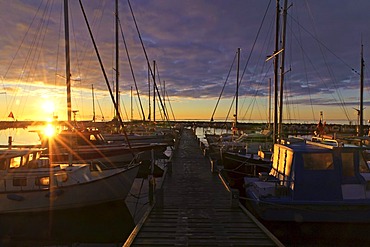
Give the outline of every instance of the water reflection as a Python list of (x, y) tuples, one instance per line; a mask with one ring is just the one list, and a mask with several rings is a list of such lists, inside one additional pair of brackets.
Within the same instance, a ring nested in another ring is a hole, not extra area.
[(8, 145), (8, 137), (12, 137), (13, 146), (14, 145), (36, 145), (40, 144), (40, 140), (39, 136), (37, 132), (43, 130), (44, 126), (42, 125), (39, 125), (35, 126), (31, 126), (27, 128), (15, 128), (1, 129), (0, 132), (0, 145)]
[(35, 213), (4, 215), (0, 215), (0, 246), (48, 246), (52, 245), (67, 246), (78, 243), (78, 247), (87, 244), (100, 244), (96, 246), (121, 246), (132, 231), (135, 225), (132, 217), (124, 201), (118, 201), (101, 205), (76, 209), (51, 212)]

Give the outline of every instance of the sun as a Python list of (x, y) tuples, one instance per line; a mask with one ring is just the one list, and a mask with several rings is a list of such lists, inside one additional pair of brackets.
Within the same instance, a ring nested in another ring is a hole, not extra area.
[(45, 100), (42, 105), (42, 107), (45, 113), (46, 113), (50, 114), (55, 112), (55, 107), (54, 102), (49, 100)]
[(44, 132), (45, 136), (50, 137), (52, 137), (56, 132), (55, 127), (51, 124), (47, 124), (44, 129)]

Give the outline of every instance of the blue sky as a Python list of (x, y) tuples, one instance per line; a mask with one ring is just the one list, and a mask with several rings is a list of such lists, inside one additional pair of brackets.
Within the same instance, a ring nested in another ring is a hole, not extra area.
[[(232, 64), (237, 48), (241, 48), (240, 73), (242, 79), (239, 91), (239, 119), (266, 121), (268, 114), (268, 80), (273, 77), (272, 60), (266, 62), (266, 57), (274, 52), (275, 12), (276, 2), (267, 0), (155, 0), (134, 0), (131, 4), (150, 63), (156, 60), (162, 90), (164, 85), (170, 100), (166, 107), (171, 107), (176, 119), (210, 119), (218, 98), (226, 81), (226, 86), (214, 118), (224, 120), (228, 113), (236, 87), (236, 66)], [(289, 1), (287, 25), (284, 101), (284, 115), (286, 120), (317, 121), (321, 110), (327, 119), (340, 119), (355, 121), (357, 117), (354, 109), (359, 107), (359, 79), (361, 39), (364, 46), (364, 57), (366, 66), (370, 51), (369, 43), (370, 37), (370, 2), (366, 0), (349, 1), (335, 0), (322, 1), (316, 0)], [(0, 118), (6, 120), (9, 112), (13, 111), (17, 119), (38, 119), (51, 114), (42, 106), (46, 102), (54, 104), (53, 113), (63, 119), (65, 115), (64, 49), (61, 1), (15, 1), (0, 1), (0, 30), (3, 35), (0, 40), (0, 72), (3, 90), (0, 95), (6, 104)], [(113, 116), (113, 107), (77, 1), (70, 1), (71, 50), (73, 87), (72, 109), (79, 110), (79, 119), (92, 119), (92, 105), (91, 86), (94, 85), (97, 118), (108, 120)], [(110, 82), (114, 82), (114, 1), (89, 0), (83, 3)], [(147, 64), (127, 1), (120, 1), (119, 6), (120, 23), (123, 31), (145, 113), (148, 116), (148, 105)], [(120, 89), (124, 118), (140, 118), (139, 103), (135, 95), (131, 111), (130, 88), (135, 89), (123, 42), (120, 36)], [(368, 70), (365, 65), (365, 108), (368, 103)], [(365, 109), (365, 119), (369, 118)], [(160, 111), (156, 115), (160, 120)]]

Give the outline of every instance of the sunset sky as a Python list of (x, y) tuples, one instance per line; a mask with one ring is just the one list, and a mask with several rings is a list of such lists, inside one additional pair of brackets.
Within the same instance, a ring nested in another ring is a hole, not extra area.
[[(274, 51), (276, 0), (130, 0), (131, 5), (150, 65), (155, 59), (157, 66), (157, 83), (163, 97), (165, 89), (167, 95), (164, 100), (170, 119), (199, 119), (210, 120), (219, 96), (223, 92), (214, 116), (216, 120), (232, 119), (235, 109), (232, 104), (236, 89), (236, 63), (234, 59), (237, 49), (241, 47), (240, 64), (240, 79), (238, 120), (267, 122), (269, 105), (269, 79), (273, 80), (273, 60), (265, 61)], [(341, 0), (300, 0), (289, 2), (285, 54), (284, 121), (317, 122), (323, 110), (325, 120), (332, 122), (341, 120), (356, 122), (359, 105), (360, 66), (361, 42), (363, 46), (365, 63), (364, 120), (370, 119), (369, 94), (369, 73), (367, 62), (370, 58), (370, 0), (347, 1)], [(67, 112), (66, 103), (63, 4), (61, 0), (14, 0), (0, 2), (0, 74), (1, 82), (0, 97), (3, 105), (0, 109), (0, 120), (12, 120), (8, 116), (11, 111), (17, 120), (45, 120), (55, 115), (64, 121)], [(77, 111), (76, 120), (90, 120), (93, 115), (92, 84), (95, 92), (94, 102), (97, 121), (109, 120), (114, 116), (113, 105), (86, 26), (78, 0), (69, 1), (70, 19), (70, 40), (72, 91), (72, 109)], [(120, 29), (119, 33), (121, 110), (123, 119), (141, 119), (141, 110), (125, 47), (126, 43), (146, 119), (148, 115), (148, 70), (147, 61), (127, 1), (120, 0), (119, 5)], [(113, 0), (82, 0), (111, 88), (115, 80), (115, 8)], [(160, 104), (156, 104), (156, 119), (161, 120)]]

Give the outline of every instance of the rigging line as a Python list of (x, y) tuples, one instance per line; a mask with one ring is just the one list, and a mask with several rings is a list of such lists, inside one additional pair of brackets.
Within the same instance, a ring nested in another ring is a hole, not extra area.
[[(325, 58), (322, 48), (322, 46), (319, 46), (320, 48), (321, 53), (324, 59), (324, 61), (328, 70), (328, 72), (333, 79), (334, 86), (338, 94), (340, 105), (340, 106), (342, 109), (348, 120), (350, 119), (349, 116), (348, 112), (345, 107), (346, 105), (344, 101), (344, 98), (341, 93), (338, 86), (336, 86), (336, 82), (335, 84), (336, 79), (333, 72), (332, 71)], [(304, 51), (302, 44), (299, 41), (294, 34), (293, 35), (297, 40), (301, 48), (301, 51), (305, 54), (306, 54), (307, 59), (308, 58), (310, 57)], [(309, 32), (306, 29), (301, 26), (297, 20), (292, 17), (291, 17), (303, 31)], [(323, 44), (322, 42), (321, 42), (316, 38), (310, 34), (319, 44)], [(311, 65), (315, 68), (315, 67), (311, 60), (310, 59), (308, 60), (311, 61)], [(335, 98), (332, 94), (332, 96), (335, 101), (339, 101)], [(323, 79), (322, 81), (324, 83), (325, 83)], [(326, 87), (329, 89), (329, 88), (327, 85)], [(325, 45), (323, 45), (325, 47), (326, 49)]]
[[(127, 0), (131, 13), (139, 38), (140, 41), (142, 46), (143, 50), (148, 66), (150, 73), (153, 79), (154, 86), (157, 92), (162, 108), (164, 108), (162, 100), (158, 89), (157, 84), (155, 81), (154, 75), (151, 67), (150, 64), (146, 50), (138, 27), (135, 16), (134, 15), (133, 10), (131, 5), (130, 0)], [(167, 114), (166, 116), (165, 114), (167, 121), (169, 121)]]
[(298, 27), (299, 26), (314, 39), (322, 46), (327, 50), (340, 61), (346, 66), (350, 69), (355, 73), (359, 75), (360, 73), (355, 69), (347, 63), (332, 51), (322, 42), (317, 38), (314, 35), (301, 25), (297, 21), (293, 16), (292, 19), (292, 20), (297, 23)]
[[(246, 70), (252, 55), (252, 53), (257, 42), (259, 36), (262, 29), (263, 24), (267, 15), (271, 2), (271, 0), (270, 0), (266, 8), (265, 12), (258, 30), (253, 44), (250, 52), (248, 56), (247, 61), (245, 65), (242, 73), (238, 83), (238, 86), (239, 88), (246, 72)], [(234, 101), (236, 96), (236, 92), (235, 94), (232, 103), (232, 105)], [(237, 112), (236, 114), (238, 114)]]
[(15, 60), (15, 56), (16, 58), (21, 48), (25, 42), (26, 37), (27, 37), (29, 32), (30, 32), (32, 26), (37, 17), (43, 3), (44, 2), (40, 1), (40, 5), (39, 5), (37, 10), (34, 16), (33, 17), (31, 22), (21, 41), (21, 42), (17, 49), (15, 54), (12, 59), (6, 71), (5, 72), (4, 76), (2, 76), (2, 80), (7, 77), (7, 75)]
[[(160, 118), (161, 116), (162, 122), (164, 120), (164, 116), (163, 116), (165, 113), (163, 109), (159, 108)], [(158, 98), (156, 98), (157, 104), (159, 103), (158, 100)], [(163, 115), (162, 113), (163, 111)]]
[[(254, 105), (254, 102), (252, 101), (257, 101), (257, 98), (261, 90), (260, 89), (262, 84), (266, 79), (268, 76), (267, 72), (266, 74), (265, 72), (264, 76), (260, 82), (256, 85), (257, 87), (257, 88), (254, 92), (253, 96), (253, 100), (249, 103), (247, 109), (246, 108), (244, 115), (240, 118), (245, 120), (246, 115), (248, 112), (252, 104)], [(243, 99), (243, 101), (242, 108), (243, 108), (246, 101), (247, 96), (246, 95)], [(270, 66), (268, 70), (268, 72), (271, 68), (272, 66), (271, 62), (270, 64), (269, 62)], [(265, 117), (267, 119), (268, 119), (266, 115)]]
[[(58, 72), (59, 58), (60, 46), (60, 42), (58, 42), (56, 56), (56, 64), (54, 80), (54, 86), (58, 85), (57, 84)], [(60, 9), (59, 28), (58, 35), (59, 33), (58, 40), (61, 40), (61, 38), (63, 22), (63, 3), (64, 2), (60, 1)]]
[[(33, 49), (30, 50), (28, 59), (25, 61), (25, 65), (24, 67), (26, 71), (27, 64), (29, 66), (29, 70), (27, 74), (27, 81), (31, 81), (31, 78), (35, 77), (35, 76), (41, 55), (41, 50), (43, 46), (45, 40), (47, 29), (47, 27), (49, 23), (49, 21), (44, 21), (46, 20), (50, 20), (51, 12), (50, 2), (49, 0), (44, 9), (39, 25), (37, 29), (38, 30), (37, 35), (34, 36), (33, 44), (32, 45)], [(19, 109), (23, 105), (23, 110), (19, 110), (21, 116), (22, 115), (23, 115), (29, 96), (29, 94), (27, 94), (26, 99), (21, 101), (25, 101), (25, 103), (24, 104), (19, 104)], [(45, 17), (49, 14), (49, 18)], [(30, 85), (27, 87), (29, 88), (32, 86)]]
[[(293, 35), (297, 41), (298, 44), (300, 48), (303, 58), (306, 57), (316, 72), (318, 72), (318, 71), (314, 64), (308, 55), (305, 51), (301, 42), (295, 35)], [(330, 88), (326, 85), (325, 80), (324, 81), (318, 73), (318, 76), (322, 82), (326, 87), (327, 88), (329, 89)], [(337, 103), (337, 99), (332, 95), (333, 101), (334, 99)], [(303, 59), (304, 61), (306, 60), (304, 59)]]
[(235, 96), (234, 96), (229, 108), (228, 112), (226, 116), (224, 124), (226, 125), (227, 123), (227, 121), (229, 117), (230, 113), (232, 109), (233, 104), (235, 100)]
[[(107, 7), (105, 1), (99, 1), (100, 5), (95, 8), (91, 24), (92, 29), (97, 30), (94, 32), (99, 33), (103, 22), (103, 16), (105, 16), (105, 12)], [(79, 60), (84, 61), (88, 61), (88, 66), (90, 66), (91, 60), (86, 58), (87, 56), (89, 57), (93, 57), (93, 53), (88, 50), (89, 49), (87, 40), (84, 40), (82, 45), (81, 43), (81, 47), (85, 48), (80, 50), (84, 50), (82, 51), (80, 56), (82, 58)], [(98, 11), (95, 10), (100, 10)]]
[[(75, 31), (75, 27), (74, 22), (73, 15), (70, 15), (71, 26), (73, 37), (74, 44), (75, 48), (74, 50), (75, 54), (75, 58), (77, 66), (77, 70), (78, 78), (80, 77), (81, 73), (79, 58), (79, 56), (77, 50), (77, 45), (76, 40), (77, 40)], [(75, 109), (79, 109), (79, 108), (83, 110), (84, 109), (83, 106), (79, 107), (79, 100), (78, 102), (76, 97), (72, 105), (76, 106)], [(81, 97), (82, 93), (82, 87), (80, 87), (79, 94)], [(69, 13), (71, 13), (71, 7), (69, 4)], [(83, 111), (82, 113), (80, 109), (81, 116), (82, 114), (83, 116)], [(81, 104), (83, 105), (83, 101), (81, 101)], [(70, 80), (73, 81), (75, 80)]]
[(167, 101), (170, 107), (171, 112), (173, 117), (173, 120), (176, 121), (176, 120), (173, 109), (172, 110), (172, 105), (169, 97), (167, 92), (164, 93), (167, 95)]
[(102, 118), (103, 122), (104, 120), (104, 115), (101, 107), (98, 99), (96, 99), (98, 105)]
[(236, 53), (235, 53), (232, 64), (231, 65), (226, 78), (223, 86), (217, 101), (214, 109), (210, 120), (211, 122), (214, 121), (214, 116), (219, 103), (221, 98), (227, 82), (229, 77), (231, 73), (231, 71), (234, 65), (237, 55)]
[[(307, 65), (306, 60), (304, 54), (300, 53), (302, 54), (302, 58), (305, 74), (306, 83), (308, 91), (309, 98), (311, 106), (311, 110), (313, 118), (313, 119), (315, 122), (317, 121), (315, 117), (313, 106), (313, 101), (311, 92), (311, 88), (309, 84), (309, 81), (307, 71)], [(298, 33), (299, 37), (300, 42), (302, 39), (301, 29), (300, 28)], [(293, 32), (291, 32), (292, 38), (293, 36)]]
[[(4, 76), (2, 76), (3, 89), (4, 87), (5, 89), (4, 80), (7, 76), (9, 71), (13, 64), (17, 56), (21, 49), (21, 48), (25, 42), (26, 37), (27, 37), (36, 18), (41, 9), (43, 2), (40, 2), (40, 4), (34, 16), (33, 17), (31, 22), (21, 41), (21, 42), (17, 49), (15, 54), (12, 59), (8, 67), (5, 72)], [(12, 106), (10, 105), (13, 105), (15, 101), (15, 96), (8, 105), (8, 102), (7, 95), (5, 96), (6, 102), (6, 107), (8, 112), (10, 107), (11, 110)]]
[(142, 120), (145, 121), (145, 114), (143, 109), (142, 102), (140, 97), (140, 93), (138, 88), (136, 79), (132, 64), (128, 49), (124, 34), (120, 19), (119, 20), (118, 16), (117, 16), (123, 42), (125, 47), (126, 53), (128, 60), (132, 76), (134, 83), (138, 98), (141, 111), (142, 115)]
[[(266, 58), (261, 59), (263, 58), (262, 51), (263, 50), (262, 48), (258, 59), (256, 60), (258, 61), (262, 61), (262, 65), (260, 71), (260, 72), (255, 71), (252, 76), (255, 76), (256, 74), (261, 75), (263, 75), (263, 77), (257, 85), (258, 87), (261, 86), (268, 76), (270, 70), (272, 66), (272, 63), (268, 63), (265, 62)], [(268, 46), (268, 42), (271, 41), (271, 40), (273, 36), (272, 34), (273, 32), (271, 31), (275, 23), (275, 20), (272, 20), (268, 29), (267, 35), (262, 46), (267, 48)], [(240, 109), (243, 109), (245, 104), (246, 104), (247, 99), (247, 95), (246, 94), (243, 98), (243, 100)], [(269, 65), (266, 72), (264, 72), (266, 65), (267, 64)], [(256, 94), (253, 96), (256, 97)], [(267, 115), (266, 118), (267, 120)]]
[[(130, 120), (127, 110), (124, 103), (123, 97), (120, 97), (120, 103), (121, 101), (120, 107), (123, 107), (126, 117), (127, 120)], [(121, 108), (119, 109), (120, 111), (121, 113)]]
[[(243, 119), (244, 119), (250, 108), (253, 103), (254, 106), (254, 102), (253, 101), (256, 101), (256, 97), (257, 97), (260, 91), (260, 87), (258, 87), (253, 96), (253, 98), (252, 102), (250, 102), (250, 103), (242, 118)], [(267, 79), (268, 75), (268, 73), (272, 67), (272, 65), (270, 62), (269, 65), (267, 72), (264, 75), (264, 76), (260, 82), (259, 82), (258, 86), (261, 86), (263, 82)], [(263, 65), (264, 67), (266, 63), (264, 63)]]
[[(71, 15), (70, 19), (71, 21), (72, 31), (74, 39), (73, 38), (74, 42), (74, 46), (75, 44), (76, 49), (73, 50), (75, 50), (75, 54), (77, 55), (75, 55), (77, 62), (77, 67), (78, 75), (82, 74), (81, 73), (78, 53), (77, 50), (77, 47), (75, 29), (73, 15)], [(70, 5), (69, 8), (71, 8)]]
[[(235, 99), (236, 101), (236, 95), (237, 97), (236, 91), (234, 95), (231, 103), (227, 114), (225, 120), (225, 126), (227, 123), (227, 119), (228, 119), (233, 106), (234, 104)], [(235, 59), (238, 53), (237, 51), (236, 54), (234, 58), (233, 65), (235, 60)], [(229, 74), (231, 71), (232, 67), (230, 67)], [(238, 83), (237, 81), (236, 83)], [(236, 114), (238, 114), (237, 112)]]
[[(165, 93), (164, 95), (161, 83), (161, 80), (159, 72), (159, 67), (157, 62), (155, 69), (156, 69), (156, 73), (159, 83), (159, 88), (161, 92), (164, 96), (163, 99), (165, 99)], [(163, 102), (162, 109), (162, 110), (165, 116), (167, 116), (167, 120), (168, 118), (168, 117), (165, 105)], [(162, 115), (162, 112), (161, 115), (162, 120), (166, 120), (165, 119)], [(159, 97), (156, 99), (157, 101), (158, 104), (158, 98), (160, 97), (159, 93), (158, 91), (158, 95)], [(160, 110), (161, 112), (161, 109)]]
[(267, 13), (271, 3), (271, 0), (270, 0), (268, 4), (263, 17), (260, 25), (258, 30), (253, 44), (252, 47), (251, 51), (248, 56), (247, 61), (244, 68), (243, 72), (238, 83), (239, 83), (239, 88), (240, 86), (245, 73), (251, 57), (253, 51), (258, 39), (260, 33), (262, 29), (263, 24), (267, 15)]
[[(163, 95), (164, 102), (162, 108), (164, 115), (167, 116), (168, 121), (169, 121), (168, 116), (167, 109), (165, 105), (165, 95), (164, 88), (162, 87), (160, 75), (159, 71), (159, 67), (157, 63), (156, 66), (156, 74), (158, 78), (159, 83), (160, 83), (159, 85), (161, 90), (160, 90)], [(161, 115), (163, 121), (164, 120), (166, 119), (162, 116)]]
[(129, 148), (134, 159), (136, 159), (136, 157), (133, 151), (125, 129), (121, 116), (119, 113), (118, 105), (116, 104), (113, 93), (110, 86), (102, 61), (93, 36), (92, 33), (85, 11), (83, 7), (82, 2), (83, 1), (79, 0), (80, 6), (90, 35), (98, 60), (107, 86), (113, 103), (116, 110), (118, 119), (122, 128), (123, 134), (124, 132), (125, 139)]

